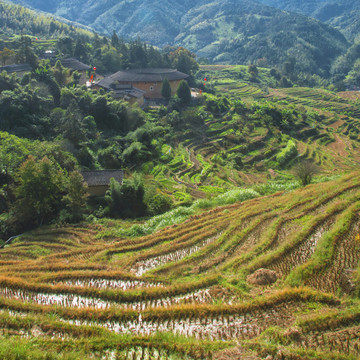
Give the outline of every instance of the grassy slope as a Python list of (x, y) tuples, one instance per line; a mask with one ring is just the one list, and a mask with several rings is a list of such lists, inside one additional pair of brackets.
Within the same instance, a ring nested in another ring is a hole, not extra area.
[[(40, 359), (40, 352), (58, 352), (52, 358), (71, 356), (77, 358), (106, 357), (106, 351), (127, 359), (147, 357), (176, 359), (223, 358), (230, 356), (264, 358), (281, 350), (285, 356), (302, 356), (307, 359), (353, 359), (360, 355), (357, 340), (360, 318), (360, 303), (353, 297), (352, 272), (360, 261), (359, 232), (360, 188), (360, 173), (352, 173), (337, 180), (313, 185), (291, 192), (283, 192), (213, 209), (192, 216), (185, 224), (166, 228), (154, 234), (137, 238), (108, 238), (98, 241), (97, 235), (106, 229), (99, 225), (41, 229), (25, 235), (0, 252), (0, 309), (0, 330), (7, 335), (2, 347), (13, 353), (25, 351)], [(264, 286), (250, 285), (246, 277), (259, 268), (274, 269), (280, 277), (274, 285)]]

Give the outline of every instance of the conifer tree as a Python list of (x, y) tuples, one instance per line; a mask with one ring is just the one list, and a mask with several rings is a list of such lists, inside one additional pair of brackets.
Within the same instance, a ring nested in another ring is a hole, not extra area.
[(171, 97), (171, 88), (170, 83), (166, 77), (165, 78), (162, 83), (161, 91), (161, 95), (166, 99), (170, 99)]
[(191, 92), (189, 87), (186, 81), (184, 80), (182, 80), (179, 85), (177, 91), (177, 95), (184, 106), (190, 103), (191, 99)]

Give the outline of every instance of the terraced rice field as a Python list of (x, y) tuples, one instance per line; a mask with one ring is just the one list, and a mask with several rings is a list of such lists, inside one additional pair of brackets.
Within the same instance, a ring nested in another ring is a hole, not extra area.
[[(200, 69), (200, 75), (208, 79), (207, 85), (216, 91), (215, 99), (224, 96), (233, 103), (229, 108), (215, 111), (211, 107), (203, 106), (201, 112), (204, 122), (201, 126), (188, 124), (186, 135), (178, 133), (180, 144), (163, 145), (161, 160), (152, 170), (151, 174), (158, 183), (164, 184), (164, 189), (172, 195), (177, 202), (186, 202), (193, 198), (204, 198), (240, 185), (265, 181), (268, 169), (289, 171), (296, 160), (295, 156), (288, 159), (283, 163), (279, 163), (278, 156), (287, 144), (283, 137), (275, 139), (273, 126), (280, 127), (283, 135), (290, 136), (297, 146), (298, 154), (305, 158), (310, 159), (321, 167), (330, 171), (343, 171), (356, 170), (360, 161), (359, 143), (360, 129), (360, 112), (357, 98), (343, 93), (337, 93), (322, 89), (301, 87), (283, 88), (272, 88), (274, 80), (270, 74), (270, 69), (260, 69), (256, 79), (251, 77), (246, 66), (231, 66), (203, 65)], [(295, 122), (287, 129), (283, 129), (276, 119), (281, 117), (286, 124), (286, 114), (291, 114)], [(272, 127), (266, 122), (270, 121), (269, 115), (273, 120)]]
[[(24, 235), (0, 252), (0, 332), (9, 344), (16, 343), (26, 348), (41, 349), (43, 354), (55, 353), (54, 358), (67, 358), (71, 352), (75, 358), (88, 359), (271, 359), (357, 359), (360, 355), (360, 303), (356, 296), (358, 283), (356, 276), (360, 259), (360, 173), (352, 173), (334, 181), (311, 185), (296, 191), (279, 193), (209, 210), (192, 216), (183, 224), (169, 227), (147, 236), (98, 240), (96, 226), (70, 227), (41, 229)], [(276, 272), (277, 279), (274, 283), (262, 285), (250, 281), (251, 275), (259, 270)]]

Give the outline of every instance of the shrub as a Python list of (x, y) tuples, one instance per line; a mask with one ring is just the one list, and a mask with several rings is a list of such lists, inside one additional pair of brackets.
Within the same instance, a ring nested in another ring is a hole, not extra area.
[(294, 168), (294, 172), (295, 176), (297, 176), (301, 182), (303, 186), (305, 186), (311, 183), (313, 177), (318, 171), (318, 167), (313, 163), (309, 161), (300, 161)]
[(179, 85), (176, 93), (182, 104), (185, 105), (189, 104), (191, 100), (191, 92), (189, 87), (186, 81), (184, 80), (182, 80)]
[(146, 203), (147, 206), (147, 210), (150, 215), (158, 215), (170, 210), (172, 208), (173, 202), (171, 198), (167, 195), (161, 193), (157, 193), (156, 195), (148, 199)]

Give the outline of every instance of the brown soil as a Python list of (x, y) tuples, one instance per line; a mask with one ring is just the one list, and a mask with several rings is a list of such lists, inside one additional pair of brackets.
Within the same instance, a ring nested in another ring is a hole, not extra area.
[(346, 149), (347, 145), (338, 134), (334, 134), (335, 140), (335, 142), (329, 143), (327, 147), (334, 151), (339, 155), (343, 157), (347, 157), (348, 155), (348, 154), (345, 149)]
[(345, 92), (341, 92), (337, 93), (337, 95), (345, 99), (355, 100), (360, 99), (360, 92), (358, 91), (343, 91)]
[(306, 149), (306, 147), (305, 143), (298, 141), (297, 144), (297, 149), (299, 154), (301, 154), (305, 153)]
[(246, 184), (254, 184), (260, 182), (261, 182), (261, 178), (260, 180), (255, 174), (246, 173), (242, 172), (239, 172), (239, 176), (243, 179)]
[(342, 124), (343, 126), (344, 122), (343, 120), (339, 120), (329, 125), (329, 127), (336, 129), (338, 129)]

